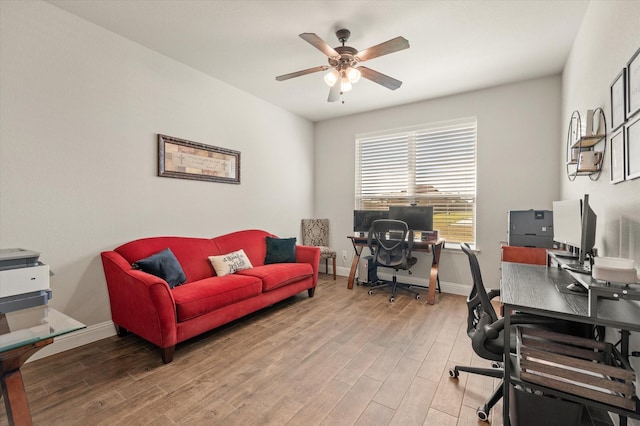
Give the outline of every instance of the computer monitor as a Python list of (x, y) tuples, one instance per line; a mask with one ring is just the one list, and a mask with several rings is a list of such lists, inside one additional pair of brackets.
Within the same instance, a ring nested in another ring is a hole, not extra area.
[(579, 259), (579, 264), (584, 264), (586, 260), (586, 253), (591, 254), (595, 245), (595, 236), (596, 232), (597, 216), (594, 211), (590, 208), (589, 201), (589, 195), (585, 193), (582, 208), (582, 218), (581, 241)]
[(416, 231), (433, 231), (433, 206), (389, 206), (389, 219), (393, 219), (400, 220), (407, 223), (409, 229)]
[(570, 251), (574, 248), (580, 248), (582, 229), (582, 211), (581, 200), (575, 200), (553, 201), (553, 240), (568, 247)]
[(354, 210), (353, 227), (354, 232), (368, 232), (372, 225), (373, 221), (380, 219), (387, 219), (389, 216), (389, 210)]
[(591, 208), (589, 204), (589, 195), (585, 194), (583, 200), (576, 200), (558, 201), (553, 203), (554, 223), (553, 221), (554, 241), (567, 245), (570, 250), (577, 250), (577, 256), (578, 263), (565, 265), (566, 268), (573, 271), (584, 273), (590, 273), (590, 267), (585, 265), (587, 254), (591, 253), (594, 247), (597, 221), (597, 216)]

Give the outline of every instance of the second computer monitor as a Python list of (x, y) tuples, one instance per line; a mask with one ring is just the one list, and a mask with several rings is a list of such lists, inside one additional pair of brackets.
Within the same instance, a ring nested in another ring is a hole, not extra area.
[(407, 223), (409, 229), (416, 231), (433, 231), (433, 206), (389, 206), (389, 219), (393, 219), (400, 220)]

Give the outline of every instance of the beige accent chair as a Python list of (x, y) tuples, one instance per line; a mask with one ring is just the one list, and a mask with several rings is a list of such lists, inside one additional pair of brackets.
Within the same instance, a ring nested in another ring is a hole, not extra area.
[(328, 275), (328, 263), (329, 259), (332, 259), (333, 272), (333, 279), (336, 280), (336, 252), (329, 247), (329, 219), (302, 219), (302, 244), (309, 246), (317, 246), (321, 249), (320, 258), (325, 260), (325, 271)]

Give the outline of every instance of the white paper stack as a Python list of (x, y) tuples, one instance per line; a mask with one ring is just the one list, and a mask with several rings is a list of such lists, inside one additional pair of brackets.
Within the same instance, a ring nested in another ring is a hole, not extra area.
[(595, 257), (592, 269), (592, 277), (599, 280), (627, 284), (633, 284), (638, 282), (638, 271), (635, 269), (634, 260), (630, 259), (610, 257)]

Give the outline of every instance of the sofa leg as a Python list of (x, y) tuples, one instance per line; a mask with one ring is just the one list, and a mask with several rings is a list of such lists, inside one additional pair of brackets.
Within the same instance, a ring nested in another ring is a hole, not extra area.
[(127, 329), (116, 324), (114, 324), (115, 326), (116, 332), (118, 337), (124, 337), (128, 335), (128, 331)]
[(315, 291), (315, 287), (313, 287), (308, 289), (308, 294), (310, 298), (314, 296)]
[(163, 363), (166, 364), (170, 363), (172, 361), (175, 349), (175, 345), (165, 348), (160, 348), (161, 352), (161, 355)]

